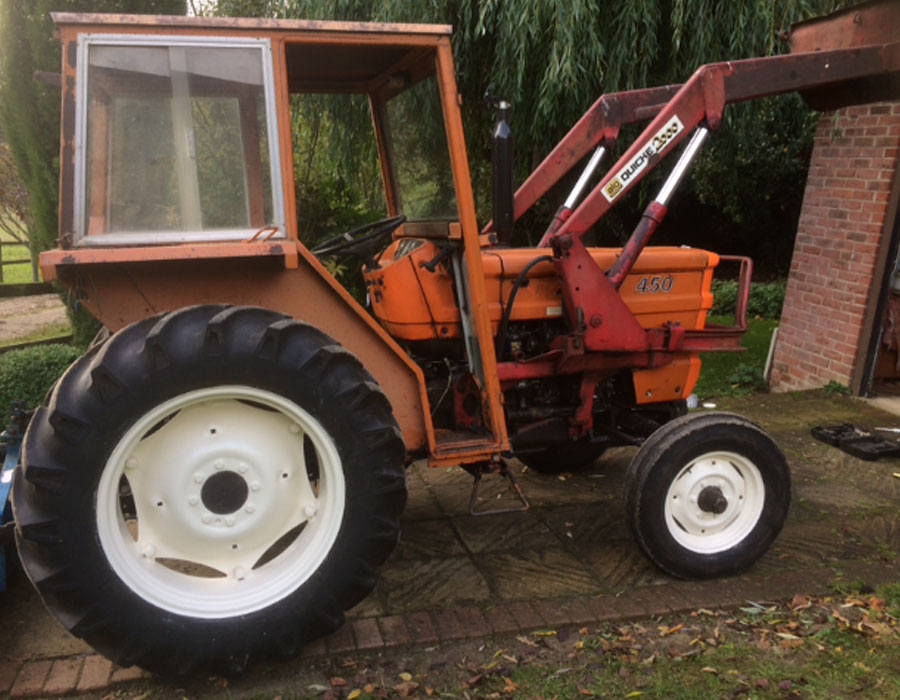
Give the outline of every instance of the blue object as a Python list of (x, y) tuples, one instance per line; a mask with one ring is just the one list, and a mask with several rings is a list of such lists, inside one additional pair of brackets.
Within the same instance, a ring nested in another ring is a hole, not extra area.
[(19, 465), (25, 428), (29, 416), (20, 403), (14, 405), (7, 429), (0, 434), (0, 445), (5, 446), (5, 456), (2, 469), (0, 473), (0, 504), (2, 504), (2, 516), (0, 516), (0, 531), (2, 535), (0, 542), (0, 592), (5, 592), (7, 588), (7, 544), (12, 541), (9, 529), (13, 520), (9, 496), (15, 470)]

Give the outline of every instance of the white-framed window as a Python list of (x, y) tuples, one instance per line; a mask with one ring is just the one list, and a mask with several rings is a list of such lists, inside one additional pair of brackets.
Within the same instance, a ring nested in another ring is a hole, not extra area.
[(284, 237), (285, 219), (278, 144), (271, 43), (263, 39), (109, 35), (79, 36), (75, 158), (75, 245), (123, 245), (175, 243), (193, 241), (246, 240), (264, 228), (266, 237)]

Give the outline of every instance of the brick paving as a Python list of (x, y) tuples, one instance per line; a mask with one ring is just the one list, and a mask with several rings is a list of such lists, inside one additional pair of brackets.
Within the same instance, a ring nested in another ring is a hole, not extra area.
[[(789, 523), (770, 553), (744, 575), (711, 581), (678, 581), (656, 570), (639, 552), (625, 528), (618, 494), (632, 451), (611, 451), (591, 471), (569, 478), (523, 473), (517, 476), (535, 505), (528, 513), (478, 518), (468, 515), (465, 475), (458, 471), (434, 473), (415, 465), (410, 472), (412, 510), (404, 515), (404, 537), (374, 593), (348, 616), (347, 625), (302, 649), (301, 660), (360, 653), (384, 653), (401, 648), (419, 649), (454, 641), (668, 615), (701, 609), (728, 609), (754, 601), (788, 600), (795, 594), (828, 594), (830, 582), (842, 572), (847, 580), (861, 580), (871, 585), (900, 580), (896, 559), (884, 558), (885, 544), (900, 553), (900, 522), (896, 507), (900, 493), (900, 480), (884, 481), (897, 464), (867, 464), (799, 435), (806, 432), (786, 422), (792, 410), (763, 407), (757, 419), (771, 429), (779, 443), (785, 441), (794, 476), (794, 505)], [(78, 644), (46, 617), (42, 637), (58, 640), (37, 650), (23, 645), (17, 655), (0, 661), (0, 693), (15, 697), (46, 697), (103, 690), (114, 685), (152, 679), (137, 668), (121, 669), (91, 652), (71, 653)], [(823, 406), (823, 401), (808, 405), (817, 423), (858, 420), (862, 404), (846, 401)], [(509, 497), (503, 482), (485, 481), (482, 491), (494, 506)], [(28, 622), (9, 617), (15, 606), (8, 606), (0, 615), (13, 638)], [(876, 412), (868, 424), (889, 425), (890, 418)], [(25, 606), (31, 590), (8, 593)], [(821, 482), (838, 481), (842, 488), (823, 493)], [(851, 483), (842, 481), (849, 472), (860, 477)]]

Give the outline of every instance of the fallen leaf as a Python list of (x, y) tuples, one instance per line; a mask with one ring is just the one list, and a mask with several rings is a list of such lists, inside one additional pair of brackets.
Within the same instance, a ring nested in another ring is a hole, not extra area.
[(707, 666), (701, 669), (701, 672), (714, 674), (718, 674), (718, 672), (715, 668)]
[(779, 683), (779, 688), (782, 690), (787, 691), (792, 689), (793, 683), (791, 680), (785, 680)]
[(512, 693), (519, 689), (519, 685), (513, 681), (508, 677), (503, 677), (505, 685), (503, 689), (503, 693)]
[(401, 672), (399, 675), (402, 681), (408, 682), (412, 680), (412, 675), (408, 672)]
[(805, 645), (804, 639), (796, 638), (798, 639), (789, 639), (783, 640), (779, 642), (779, 647), (785, 649), (799, 648)]
[(359, 689), (353, 689), (347, 696), (347, 700), (355, 700), (360, 697), (362, 693)]
[(482, 681), (484, 677), (483, 674), (478, 674), (467, 679), (466, 685), (470, 687), (477, 685)]
[(548, 637), (557, 635), (557, 631), (553, 630), (539, 630), (532, 633), (535, 637)]
[(343, 687), (348, 685), (347, 680), (341, 677), (332, 677), (330, 680), (332, 687)]
[(853, 667), (862, 671), (866, 673), (870, 673), (872, 669), (864, 664), (860, 662), (854, 662)]
[(409, 697), (410, 693), (414, 691), (420, 686), (417, 682), (407, 681), (393, 687), (393, 689), (401, 698), (405, 699)]
[(581, 695), (589, 697), (595, 697), (595, 694), (591, 691), (587, 689), (583, 688), (580, 688), (579, 691)]
[(832, 610), (832, 615), (835, 619), (835, 620), (849, 628), (850, 622), (847, 618), (842, 615), (835, 609)]
[(373, 693), (375, 689), (374, 685), (370, 683), (371, 684), (367, 684), (364, 688), (364, 692), (368, 694), (372, 694)]
[(803, 595), (797, 594), (792, 600), (790, 606), (792, 610), (799, 610), (808, 609), (812, 604), (808, 597)]
[(626, 699), (635, 698), (637, 698), (643, 696), (643, 691), (633, 691), (625, 696)]
[(760, 689), (765, 690), (769, 689), (770, 685), (770, 681), (765, 678), (761, 678), (763, 679), (758, 679), (755, 683), (755, 687)]
[(658, 628), (660, 632), (660, 637), (667, 637), (680, 631), (684, 628), (684, 624), (682, 623), (670, 628), (666, 626), (661, 626)]
[(520, 635), (516, 637), (517, 641), (521, 642), (521, 643), (531, 647), (537, 648), (538, 644), (531, 640), (526, 637)]
[(319, 694), (323, 693), (328, 689), (326, 686), (318, 684), (313, 684), (308, 686), (308, 690), (314, 693)]
[(792, 640), (796, 640), (800, 638), (798, 636), (790, 633), (782, 632), (778, 632), (775, 634), (783, 639)]

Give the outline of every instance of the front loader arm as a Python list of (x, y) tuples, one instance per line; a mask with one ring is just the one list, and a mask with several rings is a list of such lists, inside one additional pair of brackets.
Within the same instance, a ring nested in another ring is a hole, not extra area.
[(517, 190), (515, 194), (515, 219), (517, 220), (567, 174), (592, 149), (600, 145), (612, 146), (618, 138), (621, 127), (649, 119), (658, 113), (678, 91), (681, 84), (601, 95)]
[(880, 75), (887, 80), (900, 81), (900, 43), (889, 44), (708, 64), (698, 69), (651, 122), (645, 130), (560, 228), (541, 243), (549, 246), (551, 239), (569, 235), (580, 238), (679, 143), (704, 122), (711, 131), (719, 128), (725, 104), (791, 92), (845, 84)]

